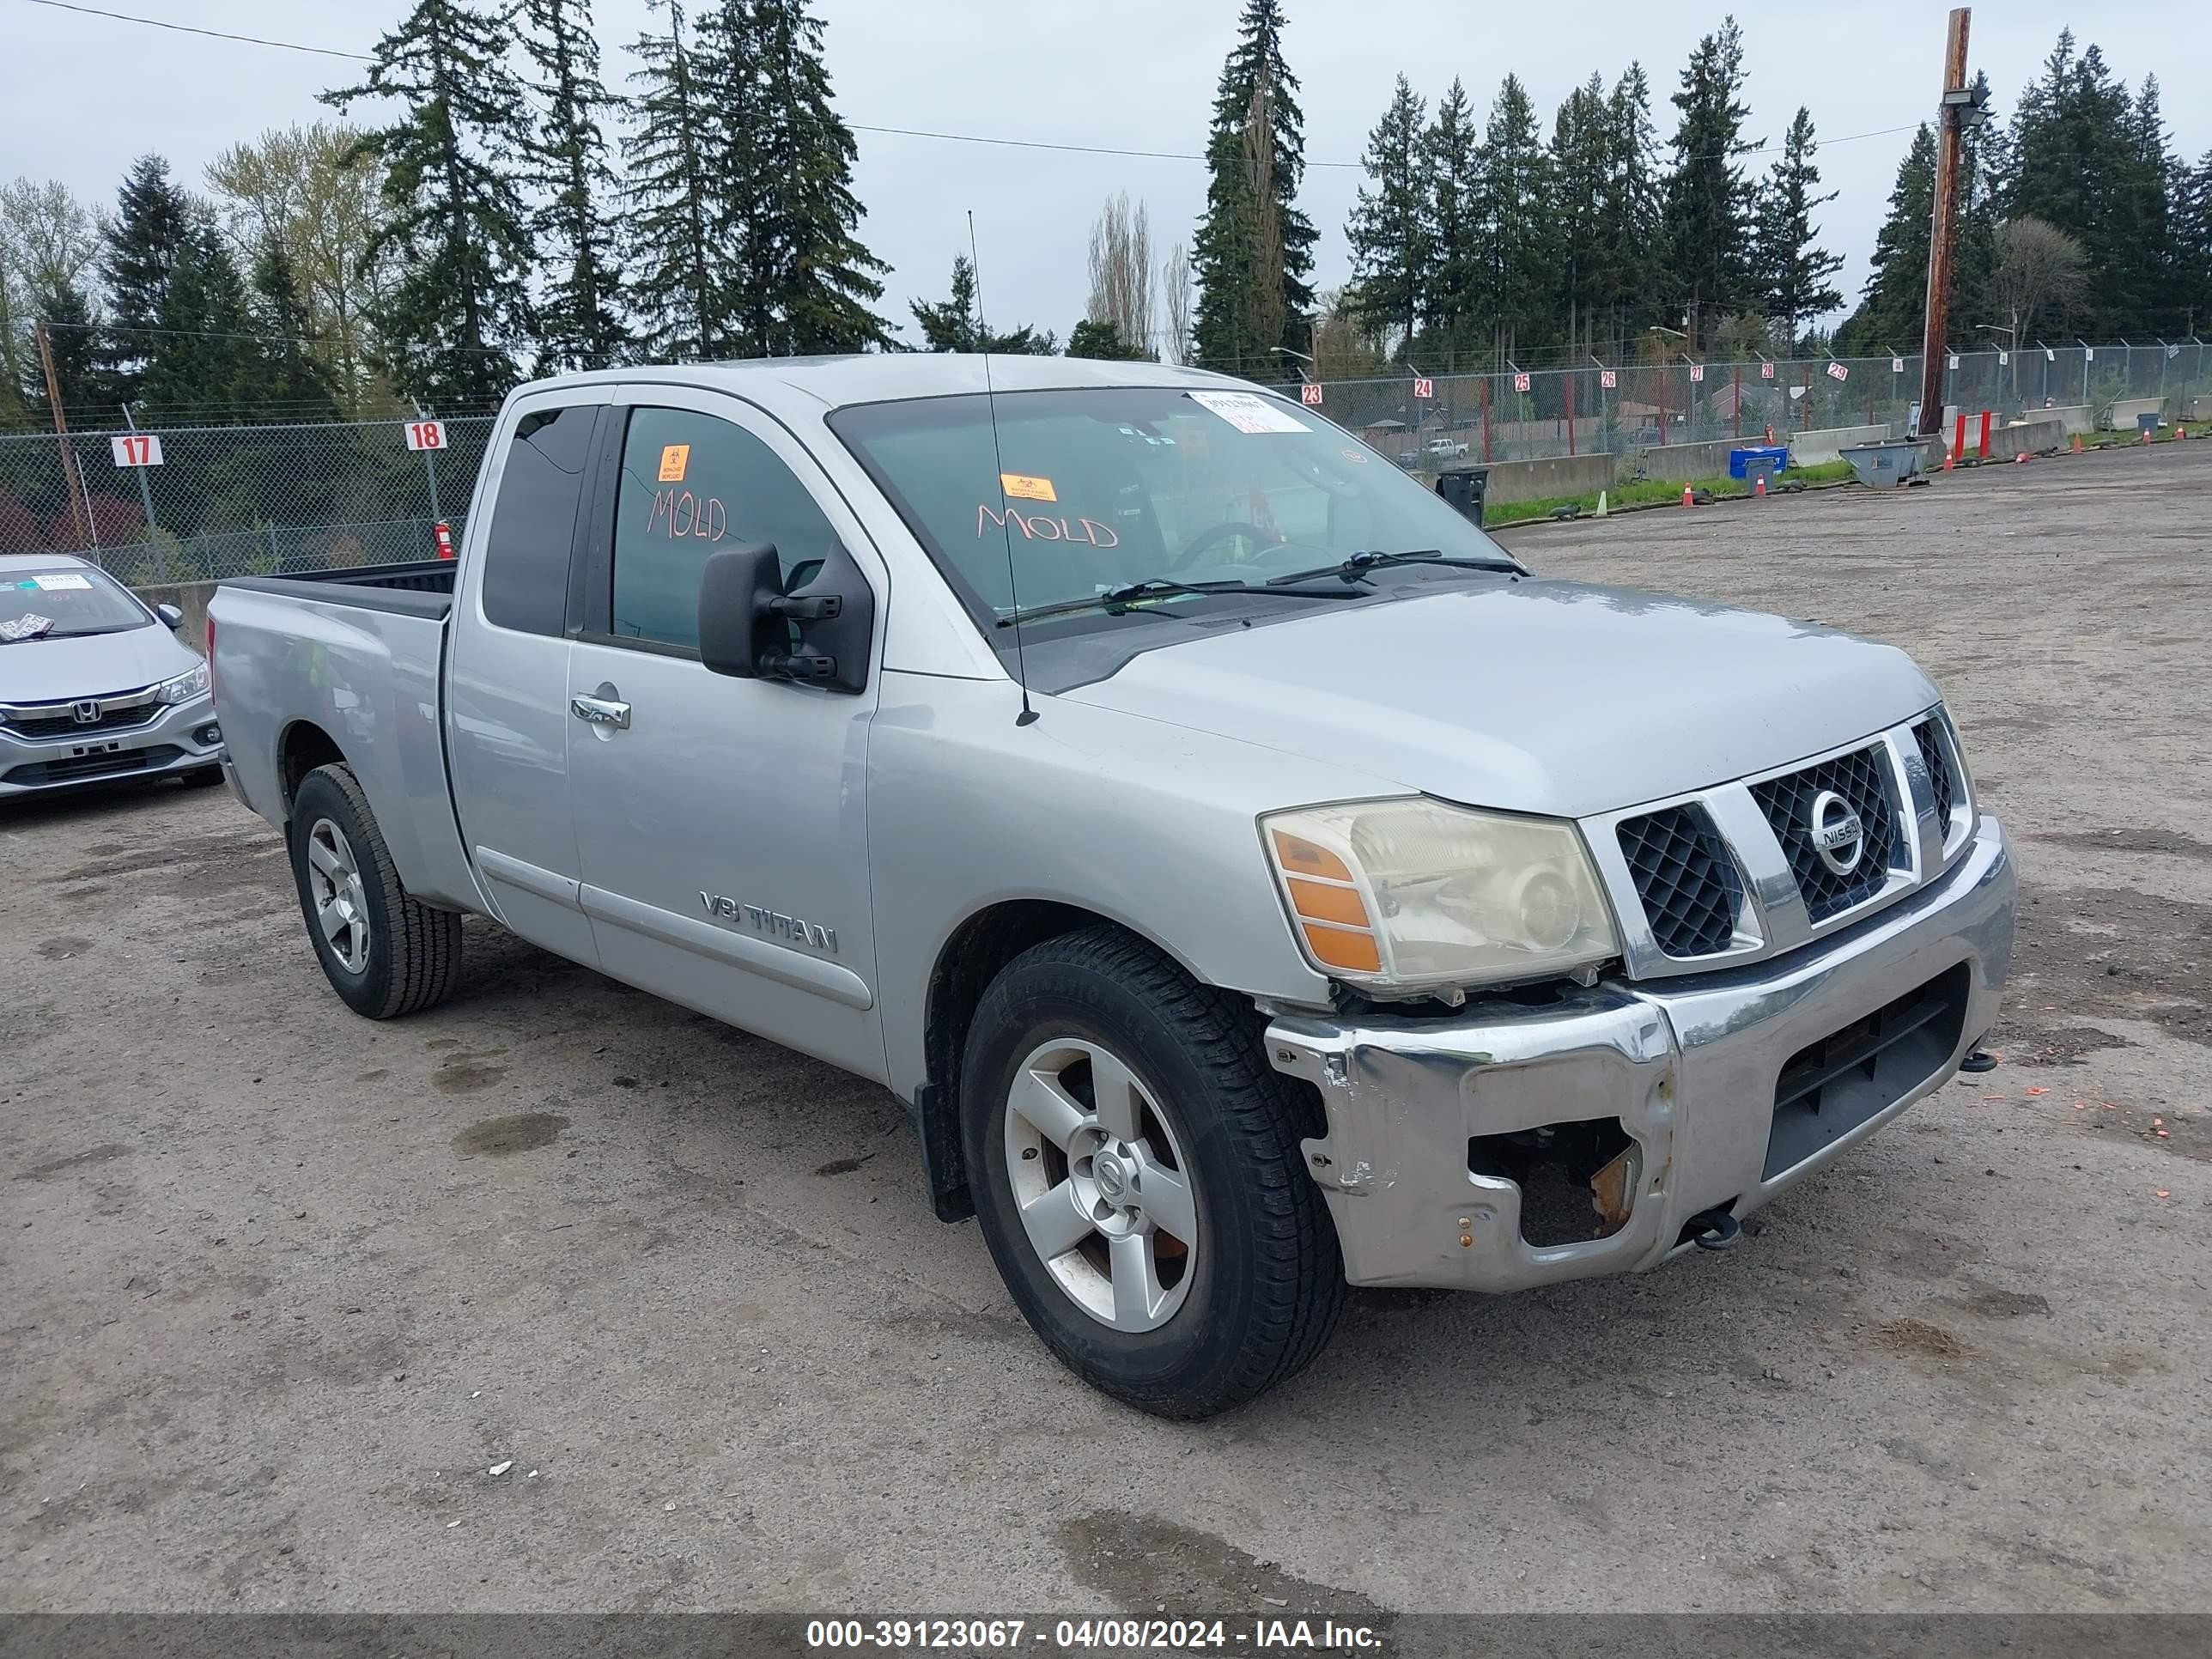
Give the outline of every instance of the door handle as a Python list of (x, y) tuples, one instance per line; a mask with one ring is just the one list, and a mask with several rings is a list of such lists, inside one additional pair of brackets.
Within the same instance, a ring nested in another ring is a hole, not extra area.
[(631, 706), (627, 702), (603, 696), (578, 695), (571, 698), (572, 713), (578, 719), (591, 724), (627, 730), (630, 723)]

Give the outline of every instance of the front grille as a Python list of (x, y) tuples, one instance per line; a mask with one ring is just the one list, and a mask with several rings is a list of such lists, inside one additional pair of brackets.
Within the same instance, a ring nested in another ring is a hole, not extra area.
[(1727, 951), (1732, 942), (1741, 896), (1741, 882), (1734, 861), (1703, 807), (1686, 804), (1622, 821), (1616, 830), (1620, 844), (1656, 941), (1663, 954), (1680, 958), (1711, 956)]
[(1938, 823), (1944, 839), (1948, 840), (1954, 797), (1954, 781), (1937, 731), (1937, 722), (1930, 719), (1914, 728), (1918, 750), (1931, 779)]
[[(1899, 846), (1892, 804), (1887, 745), (1879, 742), (1795, 773), (1752, 785), (1752, 793), (1768, 820), (1794, 872), (1810, 920), (1816, 923), (1872, 899), (1887, 882)], [(1813, 804), (1822, 793), (1832, 791), (1857, 814), (1863, 836), (1856, 864), (1847, 873), (1832, 871), (1810, 840)]]
[(178, 746), (164, 744), (141, 750), (112, 750), (19, 765), (8, 771), (0, 781), (27, 787), (48, 786), (120, 775), (167, 765), (184, 752)]
[(102, 732), (140, 726), (153, 719), (161, 710), (160, 703), (150, 702), (120, 707), (107, 707), (97, 722), (79, 723), (65, 704), (52, 714), (20, 712), (9, 717), (4, 723), (9, 730), (28, 739), (46, 740), (98, 734)]
[(1768, 1180), (1813, 1156), (1932, 1079), (1958, 1048), (1971, 986), (1969, 964), (1963, 963), (1799, 1051), (1786, 1061), (1778, 1079), (1774, 1115), (1763, 1176)]

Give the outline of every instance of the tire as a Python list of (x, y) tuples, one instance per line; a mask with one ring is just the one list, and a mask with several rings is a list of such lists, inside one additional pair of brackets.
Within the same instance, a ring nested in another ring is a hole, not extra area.
[[(331, 988), (351, 1009), (369, 1018), (386, 1019), (418, 1012), (445, 1000), (457, 984), (462, 947), (460, 915), (425, 906), (406, 894), (360, 785), (348, 768), (330, 763), (310, 772), (295, 793), (288, 834), (289, 850), (308, 936)], [(324, 925), (328, 910), (336, 910), (336, 927)]]
[[(1199, 985), (1152, 947), (1116, 928), (1102, 926), (1041, 943), (1008, 963), (984, 994), (971, 1025), (961, 1075), (961, 1127), (980, 1223), (996, 1265), (1026, 1320), (1065, 1364), (1097, 1389), (1169, 1419), (1202, 1419), (1249, 1400), (1303, 1370), (1327, 1343), (1346, 1297), (1341, 1258), (1324, 1199), (1304, 1170), (1300, 1139), (1322, 1131), (1318, 1109), (1266, 1063), (1258, 1021), (1242, 1000)], [(1106, 1098), (1133, 1101), (1132, 1111), (1102, 1110), (1099, 1079), (1110, 1079)], [(1108, 1122), (1133, 1117), (1139, 1135), (1116, 1134)]]

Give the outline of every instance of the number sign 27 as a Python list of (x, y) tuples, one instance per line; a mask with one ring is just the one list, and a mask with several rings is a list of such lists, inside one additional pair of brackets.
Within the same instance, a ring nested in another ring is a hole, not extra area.
[(411, 451), (440, 450), (446, 447), (446, 436), (442, 422), (436, 421), (413, 421), (406, 423), (406, 446)]

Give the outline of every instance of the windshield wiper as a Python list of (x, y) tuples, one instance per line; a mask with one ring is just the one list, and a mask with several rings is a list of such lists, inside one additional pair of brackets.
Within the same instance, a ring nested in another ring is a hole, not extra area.
[(1139, 602), (1160, 597), (1241, 592), (1270, 596), (1328, 599), (1360, 597), (1351, 589), (1318, 589), (1287, 587), (1276, 582), (1257, 585), (1233, 580), (1188, 583), (1166, 578), (1118, 585), (1085, 598), (1019, 609), (998, 618), (994, 626), (1002, 628), (1044, 617), (1097, 609), (1119, 612)]
[(1348, 583), (1362, 580), (1369, 572), (1397, 565), (1413, 563), (1442, 564), (1450, 567), (1526, 574), (1526, 568), (1510, 558), (1484, 559), (1447, 555), (1434, 548), (1389, 553), (1371, 550), (1355, 551), (1337, 565), (1286, 574), (1271, 580), (1271, 584), (1288, 584), (1334, 574)]

